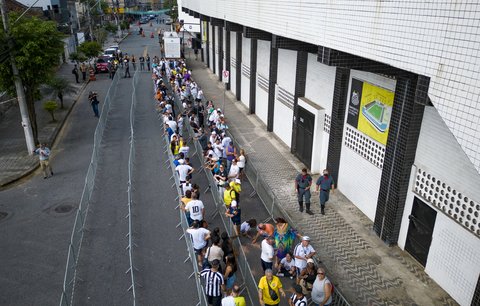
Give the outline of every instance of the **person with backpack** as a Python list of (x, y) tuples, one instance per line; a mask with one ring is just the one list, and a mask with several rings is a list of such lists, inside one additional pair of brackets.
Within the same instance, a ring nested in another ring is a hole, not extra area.
[(93, 110), (94, 114), (95, 117), (99, 117), (99, 112), (98, 107), (99, 103), (97, 95), (97, 93), (93, 91), (92, 90), (89, 94), (88, 98)]
[(333, 286), (330, 281), (325, 275), (325, 270), (322, 268), (317, 268), (317, 276), (313, 284), (311, 295), (312, 300), (315, 306), (326, 306), (331, 305), (332, 301)]
[(76, 83), (79, 83), (79, 77), (78, 68), (76, 64), (75, 64), (73, 69), (72, 70), (72, 74), (74, 74), (75, 75)]

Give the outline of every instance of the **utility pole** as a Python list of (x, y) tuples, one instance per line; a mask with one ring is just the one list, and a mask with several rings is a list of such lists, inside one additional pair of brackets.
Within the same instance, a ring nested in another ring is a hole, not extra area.
[(13, 42), (10, 36), (8, 16), (5, 0), (0, 0), (0, 9), (4, 27), (5, 34), (7, 41), (7, 46), (9, 50), (10, 59), (14, 81), (16, 89), (19, 106), (22, 120), (21, 124), (24, 130), (28, 153), (29, 155), (33, 155), (33, 150), (35, 150), (35, 146), (32, 129), (29, 117), (25, 94), (23, 85), (16, 65), (14, 56), (11, 52), (14, 48)]

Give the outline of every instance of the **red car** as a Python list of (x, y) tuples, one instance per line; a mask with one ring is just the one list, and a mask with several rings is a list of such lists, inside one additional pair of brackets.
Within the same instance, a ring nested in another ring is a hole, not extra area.
[(95, 67), (96, 73), (103, 72), (108, 72), (108, 65), (109, 63), (112, 59), (112, 57), (108, 56), (102, 56), (98, 57), (95, 63)]

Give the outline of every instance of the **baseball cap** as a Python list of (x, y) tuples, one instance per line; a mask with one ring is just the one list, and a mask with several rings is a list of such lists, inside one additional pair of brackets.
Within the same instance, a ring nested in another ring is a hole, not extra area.
[(308, 236), (303, 236), (302, 239), (302, 241), (310, 241), (310, 237)]
[(212, 135), (216, 135), (216, 131), (212, 131), (211, 133)]
[(180, 159), (178, 160), (179, 164), (184, 164), (185, 160), (184, 162), (184, 159)]
[(314, 263), (314, 260), (311, 258), (310, 257), (307, 261), (307, 263)]
[(235, 179), (235, 181), (237, 184), (241, 184), (241, 180), (239, 179)]
[(232, 208), (233, 207), (237, 207), (237, 201), (233, 200), (231, 203)]

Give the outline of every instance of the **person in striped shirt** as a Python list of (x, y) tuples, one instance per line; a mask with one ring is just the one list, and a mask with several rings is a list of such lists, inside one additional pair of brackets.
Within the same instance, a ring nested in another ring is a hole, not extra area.
[(308, 305), (308, 301), (306, 297), (303, 293), (302, 288), (300, 285), (296, 284), (295, 283), (292, 287), (294, 291), (294, 292), (288, 301), (289, 305), (290, 306), (306, 306)]
[(211, 268), (202, 270), (200, 273), (201, 277), (205, 280), (205, 293), (207, 297), (208, 304), (214, 306), (221, 306), (222, 296), (222, 292), (226, 292), (223, 275), (219, 271), (220, 262), (217, 258), (211, 262)]

